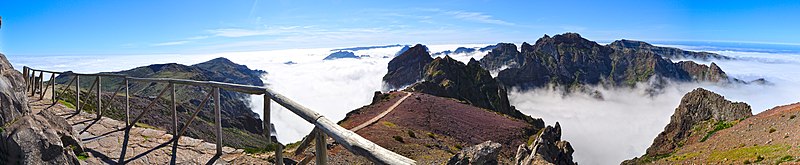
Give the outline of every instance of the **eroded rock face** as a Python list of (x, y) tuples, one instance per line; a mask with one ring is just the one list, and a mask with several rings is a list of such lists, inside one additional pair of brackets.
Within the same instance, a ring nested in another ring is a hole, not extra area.
[[(696, 81), (729, 82), (727, 77), (718, 66), (706, 66), (701, 64), (675, 63), (664, 57), (680, 56), (680, 58), (687, 58), (695, 56), (699, 58), (717, 58), (714, 54), (685, 51), (674, 48), (656, 47), (643, 42), (625, 40), (606, 45), (600, 45), (595, 42), (582, 38), (578, 33), (566, 33), (551, 37), (546, 35), (538, 40), (533, 46), (523, 42), (521, 50), (517, 55), (515, 48), (496, 52), (511, 52), (509, 53), (489, 53), (481, 63), (488, 68), (496, 68), (500, 66), (520, 66), (510, 67), (499, 72), (497, 78), (504, 86), (522, 89), (537, 88), (552, 85), (563, 87), (569, 90), (574, 89), (580, 89), (584, 85), (595, 85), (632, 86), (640, 82), (647, 82), (654, 78), (659, 82), (666, 82), (663, 80), (682, 81)], [(727, 58), (722, 55), (718, 58)], [(524, 59), (521, 63), (519, 57)], [(662, 84), (653, 84), (657, 86)]]
[(423, 81), (410, 86), (407, 90), (416, 92), (425, 93), (437, 96), (457, 99), (478, 107), (484, 108), (505, 114), (528, 122), (533, 124), (541, 129), (544, 125), (541, 119), (534, 119), (529, 116), (522, 113), (510, 105), (506, 89), (500, 85), (494, 78), (492, 78), (488, 71), (483, 69), (478, 61), (471, 59), (467, 65), (451, 58), (448, 56), (443, 57), (438, 57), (425, 67)]
[(728, 77), (725, 72), (721, 70), (722, 69), (713, 62), (708, 66), (700, 64), (690, 61), (681, 61), (675, 65), (677, 65), (685, 71), (689, 73), (689, 75), (694, 76), (691, 78), (698, 81), (719, 82), (728, 82)]
[(0, 126), (6, 125), (6, 123), (10, 122), (16, 118), (21, 117), (30, 113), (30, 111), (25, 94), (26, 85), (24, 82), (24, 78), (21, 73), (15, 70), (3, 54), (0, 54)]
[(415, 83), (422, 78), (424, 71), (424, 67), (433, 60), (427, 49), (424, 45), (417, 44), (391, 60), (388, 65), (388, 73), (383, 78), (384, 81), (389, 89), (395, 89)]
[(732, 121), (741, 119), (752, 116), (751, 107), (745, 103), (739, 102), (732, 102), (713, 92), (700, 88), (698, 88), (688, 93), (682, 98), (681, 103), (675, 111), (671, 118), (670, 123), (666, 126), (664, 131), (658, 135), (651, 146), (647, 150), (646, 155), (657, 155), (671, 153), (679, 144), (684, 138), (688, 137), (689, 133), (694, 125), (704, 121), (712, 120), (719, 121)]
[(76, 137), (70, 125), (62, 118), (55, 115), (48, 111), (42, 111), (36, 114), (30, 114), (30, 108), (25, 93), (25, 86), (22, 74), (15, 70), (7, 60), (4, 55), (0, 54), (0, 72), (2, 75), (0, 82), (0, 114), (2, 114), (2, 123), (0, 123), (0, 164), (79, 164), (75, 152), (79, 153), (83, 152), (79, 141)]
[[(488, 70), (496, 70), (504, 68), (502, 67), (513, 68), (517, 68), (523, 65), (525, 59), (523, 54), (518, 51), (516, 45), (509, 43), (499, 43), (495, 48), (490, 51), (487, 55), (480, 59), (480, 62), (483, 67)], [(523, 43), (523, 48), (530, 45)]]
[(533, 143), (529, 146), (521, 145), (518, 148), (514, 164), (521, 165), (544, 164), (571, 165), (577, 163), (573, 161), (572, 154), (574, 151), (569, 142), (561, 140), (561, 130), (560, 125), (558, 122), (553, 126), (548, 126), (544, 128)]
[(451, 158), (447, 163), (449, 165), (473, 165), (471, 164), (480, 165), (499, 164), (497, 159), (500, 152), (501, 144), (490, 141), (487, 141), (471, 147), (465, 148)]

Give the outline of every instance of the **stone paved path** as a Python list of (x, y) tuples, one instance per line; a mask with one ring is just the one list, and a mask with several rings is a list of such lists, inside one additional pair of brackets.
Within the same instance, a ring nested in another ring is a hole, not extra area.
[[(64, 117), (72, 126), (74, 132), (79, 135), (85, 150), (89, 154), (89, 158), (82, 160), (81, 164), (116, 164), (119, 159), (123, 147), (125, 122), (103, 117), (99, 120), (95, 120), (96, 115), (83, 112), (75, 115), (75, 110), (60, 104), (53, 105), (48, 96), (40, 101), (38, 96), (29, 98), (30, 105), (34, 113), (44, 110), (53, 111), (57, 115)], [(127, 164), (169, 164), (172, 157), (173, 144), (168, 142), (173, 136), (161, 130), (133, 127), (130, 132), (125, 159)], [(263, 155), (258, 158), (245, 154), (242, 150), (223, 146), (223, 155), (216, 157), (216, 161), (212, 160), (216, 153), (216, 145), (202, 140), (185, 137), (181, 137), (177, 149), (176, 164), (269, 164)]]

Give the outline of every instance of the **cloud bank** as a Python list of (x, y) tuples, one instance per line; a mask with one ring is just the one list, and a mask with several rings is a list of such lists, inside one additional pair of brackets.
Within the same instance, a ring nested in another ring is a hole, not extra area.
[[(715, 61), (729, 76), (745, 80), (765, 78), (775, 85), (739, 85), (721, 86), (693, 83), (673, 83), (666, 87), (663, 94), (652, 97), (646, 96), (641, 88), (617, 88), (613, 89), (597, 88), (604, 96), (605, 100), (601, 101), (584, 94), (562, 95), (560, 91), (539, 90), (510, 92), (511, 103), (524, 113), (543, 118), (549, 125), (559, 121), (563, 128), (563, 139), (570, 141), (575, 149), (575, 159), (582, 164), (617, 164), (622, 160), (642, 155), (655, 137), (666, 126), (672, 113), (685, 93), (697, 87), (703, 87), (720, 94), (731, 100), (746, 102), (752, 106), (754, 114), (772, 107), (800, 101), (800, 69), (800, 55), (750, 52), (715, 51), (741, 60)], [(347, 112), (368, 104), (374, 91), (381, 90), (381, 79), (391, 58), (400, 48), (395, 47), (357, 51), (355, 55), (371, 55), (367, 58), (323, 61), (324, 57), (331, 53), (331, 48), (241, 52), (183, 55), (179, 54), (105, 56), (9, 56), (9, 60), (21, 71), (22, 66), (61, 71), (71, 70), (86, 73), (123, 70), (145, 65), (163, 63), (177, 63), (189, 65), (206, 61), (218, 57), (226, 57), (237, 63), (246, 65), (252, 69), (260, 69), (269, 72), (263, 78), (268, 87), (318, 112), (334, 121), (342, 120)], [(310, 132), (313, 126), (277, 104), (272, 102), (272, 120), (276, 125), (280, 141), (286, 143), (297, 141)], [(482, 47), (489, 44), (455, 45), (428, 45), (430, 52), (453, 50), (458, 47)], [(262, 114), (263, 96), (253, 96), (251, 100), (254, 112)], [(466, 63), (470, 58), (480, 59), (485, 53), (451, 55), (455, 59)], [(707, 65), (711, 61), (696, 61)], [(283, 64), (290, 61), (297, 64)]]

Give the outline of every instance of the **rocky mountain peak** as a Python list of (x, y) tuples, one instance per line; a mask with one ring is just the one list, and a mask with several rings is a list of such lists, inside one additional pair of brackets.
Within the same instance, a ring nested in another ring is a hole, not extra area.
[(395, 89), (415, 83), (423, 77), (424, 67), (433, 60), (425, 45), (417, 44), (391, 60), (388, 65), (388, 73), (383, 78), (384, 81), (389, 89)]
[(567, 165), (572, 164), (578, 164), (573, 161), (572, 154), (574, 150), (569, 142), (561, 140), (561, 131), (560, 124), (556, 122), (555, 126), (548, 126), (542, 129), (536, 138), (534, 142), (526, 146), (525, 144), (519, 146), (515, 158), (514, 164), (522, 165), (541, 164), (563, 164)]
[(679, 105), (672, 116), (670, 122), (665, 128), (663, 132), (658, 135), (651, 146), (647, 150), (646, 155), (652, 155), (652, 156), (670, 153), (675, 149), (680, 146), (698, 142), (694, 140), (688, 140), (690, 136), (701, 134), (706, 132), (692, 132), (694, 127), (699, 124), (711, 124), (719, 122), (728, 122), (735, 121), (752, 116), (751, 107), (745, 103), (739, 102), (734, 102), (727, 100), (722, 96), (713, 92), (701, 88), (697, 88), (683, 96)]
[[(480, 61), (483, 67), (488, 70), (496, 70), (500, 69), (504, 67), (514, 68), (522, 66), (524, 59), (524, 55), (518, 51), (517, 47), (512, 43), (500, 43), (486, 55)], [(526, 49), (525, 45), (523, 45), (523, 49)], [(527, 47), (528, 50), (533, 48)]]

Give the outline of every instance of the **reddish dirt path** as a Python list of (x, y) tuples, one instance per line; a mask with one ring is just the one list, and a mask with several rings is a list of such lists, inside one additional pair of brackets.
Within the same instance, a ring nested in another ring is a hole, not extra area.
[(412, 94), (411, 92), (403, 92), (407, 94), (406, 95), (397, 101), (391, 106), (389, 108), (378, 115), (367, 121), (349, 130), (355, 132), (365, 127), (375, 123), (376, 122), (385, 116), (390, 112), (393, 110)]

